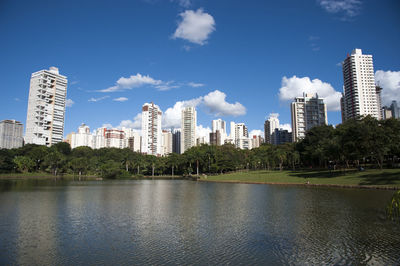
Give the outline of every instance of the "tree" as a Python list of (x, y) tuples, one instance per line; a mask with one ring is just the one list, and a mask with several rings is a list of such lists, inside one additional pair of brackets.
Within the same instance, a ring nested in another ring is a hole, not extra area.
[(122, 174), (121, 173), (120, 165), (119, 163), (112, 160), (109, 160), (100, 166), (101, 172), (101, 176), (104, 178), (115, 179)]
[(84, 173), (87, 170), (88, 166), (87, 160), (84, 158), (74, 158), (70, 161), (70, 165), (75, 174), (76, 173), (78, 173), (80, 177), (83, 171)]
[(13, 161), (17, 166), (18, 170), (22, 171), (23, 172), (27, 172), (31, 170), (35, 167), (35, 165), (34, 161), (30, 158), (26, 156), (16, 156), (13, 160)]
[(58, 170), (63, 170), (63, 166), (64, 168), (66, 164), (66, 159), (64, 155), (56, 150), (54, 149), (55, 150), (51, 150), (51, 152), (47, 154), (44, 160), (43, 164), (47, 166), (53, 174), (54, 175), (56, 176), (58, 172), (61, 172)]

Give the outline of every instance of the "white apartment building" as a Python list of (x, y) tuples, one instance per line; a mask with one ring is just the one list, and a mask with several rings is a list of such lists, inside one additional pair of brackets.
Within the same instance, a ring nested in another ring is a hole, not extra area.
[(225, 121), (221, 119), (216, 119), (218, 120), (212, 120), (212, 133), (217, 133), (215, 132), (219, 131), (219, 136), (217, 145), (219, 146), (224, 144), (227, 137), (226, 123)]
[(248, 136), (248, 130), (244, 123), (238, 123), (232, 122), (230, 123), (231, 129), (230, 139), (234, 142), (233, 143), (237, 148), (244, 149), (251, 149), (252, 140)]
[(22, 123), (15, 120), (4, 120), (0, 122), (0, 149), (8, 149), (19, 148), (23, 146), (23, 125)]
[(105, 127), (101, 127), (96, 130), (94, 136), (94, 149), (98, 149), (105, 148), (106, 146), (106, 134), (107, 128)]
[(95, 136), (91, 134), (90, 129), (87, 125), (83, 124), (78, 128), (78, 133), (73, 132), (67, 135), (67, 141), (70, 145), (72, 150), (73, 149), (77, 147), (84, 146), (86, 146), (91, 148), (95, 148)]
[(169, 130), (163, 130), (162, 133), (162, 153), (164, 156), (169, 154), (173, 152), (173, 135), (171, 131)]
[(105, 146), (108, 148), (118, 148), (122, 149), (126, 147), (127, 144), (125, 132), (121, 130), (115, 129), (107, 129), (105, 132)]
[(126, 141), (125, 146), (135, 152), (141, 152), (141, 138), (140, 134), (136, 131), (130, 128), (128, 128), (122, 127), (122, 131), (126, 132), (125, 133), (125, 139)]
[(142, 107), (142, 145), (141, 152), (147, 154), (158, 156), (162, 155), (162, 131), (161, 127), (162, 113), (161, 109), (153, 103), (145, 103)]
[(380, 120), (380, 106), (378, 106), (378, 102), (375, 84), (373, 62), (372, 55), (363, 55), (361, 49), (354, 49), (351, 54), (344, 60), (342, 64), (344, 81), (343, 94), (341, 101), (342, 115), (342, 121), (353, 118), (358, 118), (362, 116), (370, 115)]
[(43, 70), (36, 72), (31, 75), (26, 125), (25, 142), (34, 144), (50, 146), (63, 141), (64, 126), (65, 108), (67, 85), (67, 77), (59, 74), (58, 68), (51, 66), (49, 70)]
[(270, 114), (269, 118), (265, 121), (264, 126), (264, 132), (265, 142), (271, 144), (272, 142), (271, 136), (273, 132), (274, 132), (276, 128), (279, 128), (279, 123), (278, 114)]
[(327, 125), (327, 109), (325, 104), (323, 98), (319, 98), (317, 94), (315, 96), (311, 94), (305, 94), (304, 92), (303, 97), (296, 97), (294, 101), (291, 104), (292, 135), (293, 143), (300, 139), (305, 137), (306, 132), (310, 129), (315, 126), (322, 125)]
[(196, 111), (194, 107), (186, 107), (182, 109), (181, 122), (181, 153), (183, 153), (190, 148), (194, 146), (196, 146), (196, 125), (197, 115)]

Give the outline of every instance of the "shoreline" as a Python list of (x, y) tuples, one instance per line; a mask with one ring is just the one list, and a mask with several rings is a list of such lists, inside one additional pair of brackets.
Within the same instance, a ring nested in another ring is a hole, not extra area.
[(344, 188), (361, 189), (387, 190), (400, 190), (400, 186), (391, 186), (381, 185), (383, 186), (375, 185), (351, 185), (329, 184), (317, 184), (295, 183), (273, 182), (265, 182), (247, 181), (225, 180), (208, 180), (200, 179), (196, 181), (202, 182), (219, 183), (244, 184), (248, 184), (269, 185), (292, 186), (318, 187)]

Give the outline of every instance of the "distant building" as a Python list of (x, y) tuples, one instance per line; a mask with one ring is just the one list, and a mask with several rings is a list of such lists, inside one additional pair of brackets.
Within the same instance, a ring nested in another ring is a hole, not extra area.
[(15, 120), (4, 120), (0, 122), (0, 149), (8, 149), (19, 148), (23, 146), (23, 125), (22, 123)]
[(172, 135), (173, 141), (172, 139), (173, 145), (173, 153), (181, 154), (181, 131), (179, 130), (173, 130)]
[(323, 98), (319, 98), (317, 94), (314, 96), (311, 94), (306, 94), (304, 93), (302, 97), (296, 97), (294, 101), (291, 105), (292, 135), (293, 143), (305, 137), (306, 132), (310, 129), (315, 126), (322, 125), (327, 125), (327, 110)]
[(128, 128), (122, 127), (122, 129), (121, 130), (125, 132), (125, 147), (126, 147), (135, 152), (141, 153), (141, 137), (139, 133), (133, 129), (132, 128)]
[(162, 130), (162, 153), (164, 156), (169, 154), (173, 152), (173, 135), (171, 131), (169, 130)]
[(210, 145), (220, 146), (221, 144), (223, 145), (222, 141), (221, 140), (221, 134), (219, 130), (216, 130), (216, 132), (211, 132), (209, 133), (210, 137)]
[(378, 102), (380, 102), (380, 88), (377, 90), (375, 82), (373, 63), (372, 55), (363, 55), (361, 49), (354, 49), (350, 56), (349, 54), (342, 64), (344, 81), (343, 94), (341, 102), (342, 116), (343, 121), (353, 118), (370, 115), (380, 120), (380, 107)]
[(233, 143), (237, 148), (244, 149), (251, 149), (252, 140), (248, 136), (248, 130), (245, 124), (243, 123), (237, 123), (231, 122), (231, 133), (230, 138), (233, 142)]
[(265, 142), (270, 144), (272, 143), (271, 136), (275, 129), (278, 128), (279, 128), (279, 123), (278, 114), (270, 114), (270, 117), (265, 121), (264, 126), (264, 132)]
[(181, 124), (181, 152), (183, 153), (187, 150), (196, 145), (196, 124), (197, 116), (196, 111), (194, 107), (186, 107), (182, 109)]
[(95, 137), (90, 133), (90, 129), (87, 125), (83, 124), (78, 128), (78, 133), (73, 132), (67, 135), (67, 141), (70, 145), (72, 150), (73, 149), (80, 146), (86, 146), (91, 148), (95, 148), (94, 141), (95, 141)]
[(379, 86), (374, 87), (376, 88), (376, 100), (378, 112), (378, 118), (379, 120), (383, 119), (382, 107), (382, 103), (381, 96), (382, 88)]
[[(212, 120), (212, 133), (216, 133), (217, 131), (219, 132), (218, 137), (218, 142), (214, 145), (219, 145), (217, 146), (223, 145), (225, 140), (227, 137), (226, 123), (223, 119)], [(211, 144), (211, 140), (210, 138), (210, 142)], [(211, 138), (211, 133), (210, 136)]]
[(105, 127), (101, 127), (96, 130), (94, 137), (94, 149), (98, 149), (105, 148), (106, 146), (106, 134), (107, 128)]
[(156, 156), (160, 156), (162, 153), (161, 142), (162, 144), (162, 128), (161, 130), (162, 113), (161, 109), (153, 103), (145, 103), (142, 108), (142, 145), (141, 152), (145, 154), (155, 155)]
[(281, 129), (275, 129), (271, 137), (272, 139), (272, 144), (277, 145), (283, 144), (286, 143), (291, 143), (292, 141), (292, 133), (287, 130)]
[(389, 107), (385, 106), (383, 107), (382, 108), (382, 113), (383, 119), (388, 119), (392, 118), (392, 111)]
[(67, 77), (59, 74), (58, 68), (51, 66), (49, 70), (43, 70), (36, 72), (31, 75), (29, 94), (26, 125), (25, 142), (29, 144), (34, 144), (50, 146), (63, 141), (65, 109), (67, 86)]
[(252, 149), (260, 147), (260, 146), (263, 142), (263, 138), (261, 136), (253, 135), (252, 140), (251, 138), (252, 143), (251, 141), (252, 144), (251, 145)]
[(398, 106), (396, 101), (394, 101), (396, 100), (392, 101), (390, 108), (392, 112), (392, 117), (393, 117), (397, 119), (399, 119), (400, 117), (400, 110)]
[(127, 147), (126, 139), (126, 135), (124, 131), (116, 129), (107, 129), (105, 133), (105, 137), (106, 145), (107, 148), (118, 148), (122, 149), (126, 147)]
[(201, 136), (197, 138), (196, 141), (196, 146), (200, 146), (200, 145), (208, 143), (206, 142), (206, 138), (203, 136)]

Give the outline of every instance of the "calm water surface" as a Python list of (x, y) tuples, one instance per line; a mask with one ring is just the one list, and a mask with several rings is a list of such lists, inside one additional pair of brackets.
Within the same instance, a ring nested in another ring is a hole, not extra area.
[(201, 183), (190, 181), (166, 181), (162, 180), (128, 181), (95, 181), (91, 182), (29, 181), (0, 181), (0, 265), (27, 265), (148, 264), (300, 264), (361, 264), (400, 265), (400, 225), (386, 220), (384, 210), (394, 191), (385, 191), (264, 185)]

